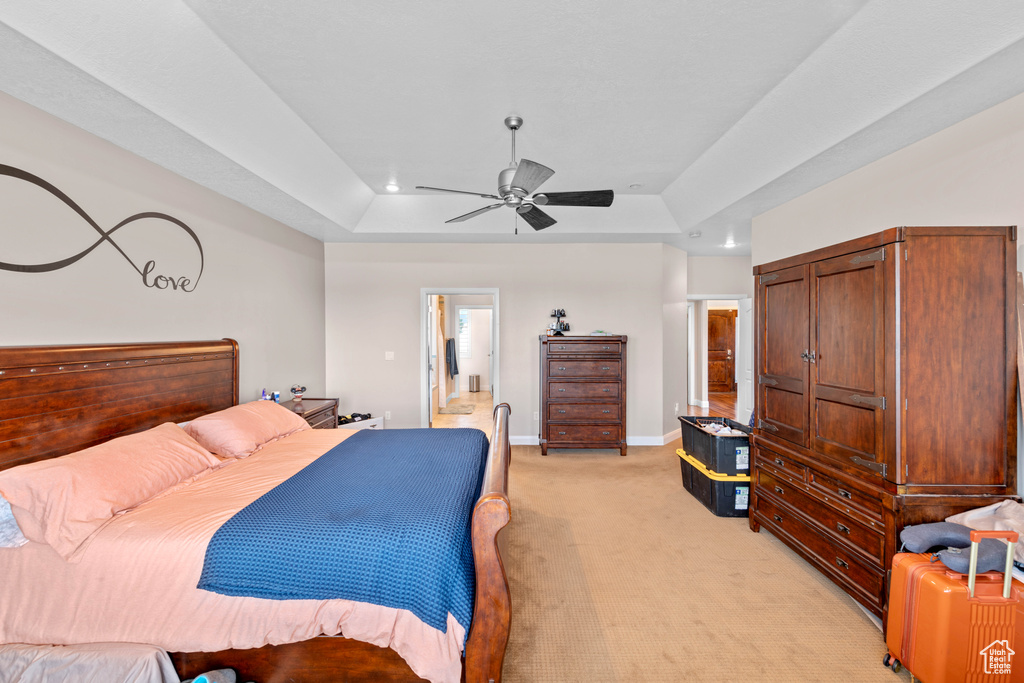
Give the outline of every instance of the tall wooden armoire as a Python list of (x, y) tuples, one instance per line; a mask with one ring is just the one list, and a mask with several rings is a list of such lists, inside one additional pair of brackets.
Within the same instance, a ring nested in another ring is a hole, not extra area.
[(756, 267), (756, 349), (757, 397), (753, 447), (750, 527), (770, 530), (877, 616), (884, 617), (887, 592), (886, 578), (903, 526), (941, 520), (950, 515), (993, 503), (1016, 494), (1016, 227), (900, 227)]

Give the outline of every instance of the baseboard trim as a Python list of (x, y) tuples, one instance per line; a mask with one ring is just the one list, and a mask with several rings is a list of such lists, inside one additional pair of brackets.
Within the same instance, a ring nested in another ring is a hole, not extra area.
[(663, 436), (663, 443), (660, 445), (667, 445), (681, 438), (681, 428), (677, 428), (671, 432), (667, 433)]
[(517, 446), (515, 445), (530, 446), (539, 445), (539, 436), (510, 436), (509, 439), (510, 445)]
[[(662, 446), (667, 445), (676, 440), (681, 438), (681, 430), (677, 429), (672, 432), (661, 436), (627, 436), (626, 442), (627, 446)], [(509, 436), (510, 445), (517, 446), (534, 446), (539, 445), (539, 436)]]

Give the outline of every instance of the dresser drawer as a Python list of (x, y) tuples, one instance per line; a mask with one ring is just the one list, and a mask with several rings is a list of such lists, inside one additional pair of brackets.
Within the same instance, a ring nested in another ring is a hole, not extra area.
[(846, 584), (866, 597), (876, 606), (881, 607), (883, 600), (884, 574), (876, 567), (870, 566), (849, 550), (828, 540), (813, 528), (805, 523), (785, 506), (777, 504), (769, 496), (758, 496), (755, 501), (755, 515), (782, 538), (807, 553), (813, 555), (819, 565), (839, 583)]
[(621, 350), (621, 343), (617, 341), (613, 342), (548, 342), (548, 353), (552, 355), (557, 354), (619, 354)]
[(566, 377), (595, 377), (620, 378), (620, 361), (616, 360), (548, 360), (548, 375), (553, 378)]
[(581, 425), (553, 424), (549, 426), (548, 443), (553, 446), (560, 442), (585, 443), (613, 443), (617, 445), (620, 440), (620, 425)]
[(841, 544), (849, 545), (861, 550), (880, 564), (883, 558), (884, 538), (882, 534), (863, 525), (838, 511), (807, 495), (788, 482), (778, 479), (768, 472), (759, 468), (755, 473), (758, 487), (772, 497), (777, 498), (783, 504), (801, 512), (821, 527), (822, 532), (835, 539)]
[(830, 476), (818, 472), (813, 469), (809, 469), (808, 476), (808, 481), (812, 488), (842, 504), (848, 503), (861, 509), (872, 517), (881, 520), (883, 507), (880, 497), (866, 493)]
[(619, 400), (620, 382), (570, 382), (550, 381), (548, 388), (548, 397), (555, 400), (560, 399), (571, 399), (575, 398), (596, 399)]
[(768, 450), (758, 447), (756, 450), (756, 461), (755, 465), (767, 466), (770, 470), (773, 470), (781, 475), (788, 476), (798, 480), (804, 480), (807, 469), (804, 465), (789, 458)]
[(554, 403), (548, 405), (548, 419), (553, 422), (568, 420), (609, 421), (617, 422), (620, 418), (620, 404), (576, 404)]
[(337, 419), (334, 410), (329, 410), (313, 416), (308, 416), (307, 420), (313, 429), (332, 429), (337, 427)]

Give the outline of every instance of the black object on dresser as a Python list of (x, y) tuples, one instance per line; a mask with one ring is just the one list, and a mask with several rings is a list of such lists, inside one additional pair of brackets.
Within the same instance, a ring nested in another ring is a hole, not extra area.
[(541, 388), (540, 439), (542, 455), (547, 455), (547, 448), (618, 448), (621, 455), (626, 456), (626, 336), (540, 336), (540, 382)]
[(1012, 227), (902, 227), (756, 267), (757, 404), (752, 456), (751, 529), (768, 529), (877, 616), (885, 616), (887, 593), (886, 574), (899, 547), (899, 533), (905, 526), (940, 521), (951, 515), (1016, 497), (1016, 318), (1015, 313), (1016, 229)]
[(291, 410), (302, 417), (315, 429), (332, 429), (338, 427), (338, 399), (332, 398), (304, 398), (298, 401), (294, 400), (281, 402), (280, 405)]

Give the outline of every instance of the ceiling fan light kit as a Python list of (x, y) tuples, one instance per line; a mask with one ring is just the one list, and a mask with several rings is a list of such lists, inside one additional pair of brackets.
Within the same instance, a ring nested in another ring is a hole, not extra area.
[(539, 207), (544, 206), (576, 206), (607, 207), (611, 205), (615, 194), (610, 190), (563, 192), (532, 194), (555, 173), (552, 169), (527, 159), (515, 160), (515, 133), (523, 124), (523, 118), (516, 116), (510, 116), (505, 119), (505, 126), (512, 132), (512, 162), (498, 174), (498, 194), (488, 194), (424, 186), (415, 186), (419, 189), (442, 192), (472, 195), (487, 199), (499, 200), (496, 203), (446, 221), (450, 223), (461, 222), (503, 206), (513, 208), (535, 230), (542, 230), (558, 222)]

